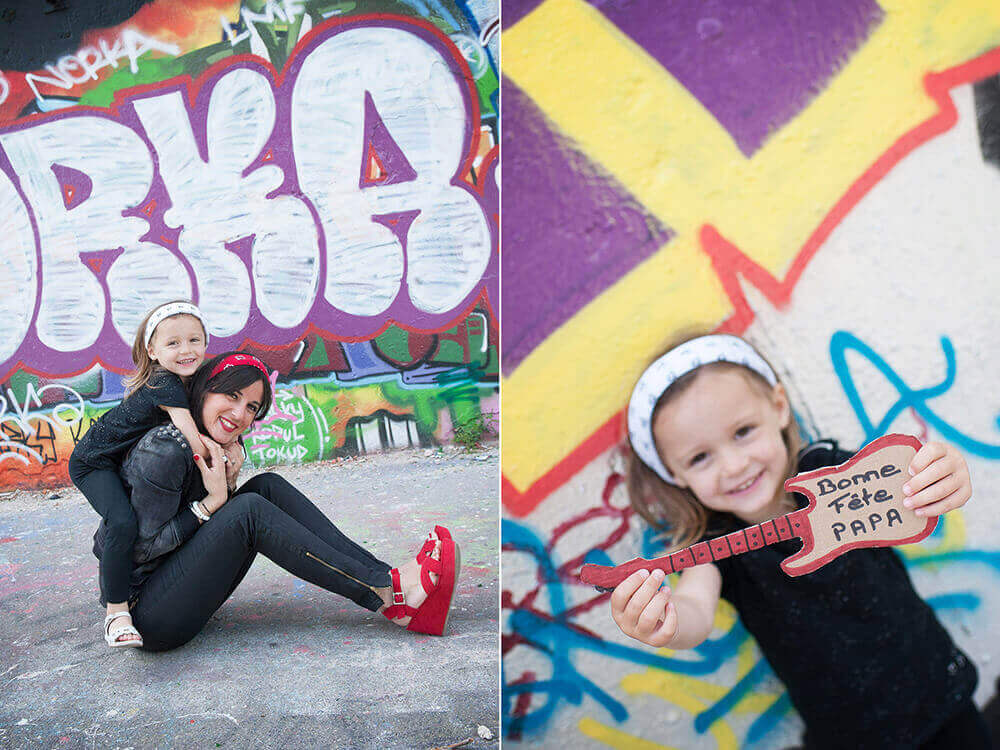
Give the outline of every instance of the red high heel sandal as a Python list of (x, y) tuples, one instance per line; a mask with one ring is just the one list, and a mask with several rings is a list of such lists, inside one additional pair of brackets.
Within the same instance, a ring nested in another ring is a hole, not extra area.
[[(415, 608), (406, 604), (402, 589), (399, 570), (395, 568), (390, 571), (393, 591), (393, 603), (382, 612), (390, 620), (406, 617), (411, 617), (406, 630), (434, 635), (442, 635), (446, 627), (460, 567), (460, 550), (445, 527), (435, 526), (434, 533), (424, 543), (416, 558), (420, 568), (420, 582), (428, 596), (421, 605)], [(431, 555), (437, 541), (440, 541), (440, 559), (434, 559)], [(431, 581), (431, 572), (438, 575), (437, 584)]]

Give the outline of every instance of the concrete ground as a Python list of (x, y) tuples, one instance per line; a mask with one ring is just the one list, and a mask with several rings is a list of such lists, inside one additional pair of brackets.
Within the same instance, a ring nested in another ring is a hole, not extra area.
[[(89, 550), (99, 517), (75, 489), (0, 495), (0, 747), (93, 748), (367, 748), (427, 748), (452, 745), (473, 738), (468, 748), (497, 747), (499, 687), (498, 634), (498, 520), (499, 466), (495, 447), (477, 453), (416, 451), (276, 469), (312, 499), (344, 532), (391, 564), (400, 564), (412, 556), (435, 522), (449, 526), (462, 549), (462, 568), (446, 638), (407, 633), (380, 616), (292, 576), (259, 556), (242, 584), (193, 641), (169, 653), (148, 653), (134, 649), (108, 650), (102, 639), (96, 560)], [(476, 731), (483, 725), (495, 739), (483, 739)]]

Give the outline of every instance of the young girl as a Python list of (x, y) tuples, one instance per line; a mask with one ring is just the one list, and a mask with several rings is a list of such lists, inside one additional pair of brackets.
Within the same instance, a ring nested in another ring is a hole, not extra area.
[(110, 648), (142, 646), (142, 638), (132, 624), (127, 597), (132, 566), (132, 550), (137, 534), (136, 518), (118, 472), (122, 460), (134, 444), (150, 429), (169, 417), (192, 450), (207, 458), (208, 453), (190, 413), (184, 384), (203, 361), (208, 338), (201, 313), (195, 305), (180, 300), (154, 307), (138, 328), (132, 351), (136, 371), (126, 382), (126, 396), (121, 403), (100, 417), (75, 446), (69, 462), (69, 473), (73, 482), (102, 517), (107, 527), (105, 546), (100, 562), (100, 583), (103, 601), (108, 603), (103, 635)]
[[(778, 565), (802, 544), (794, 539), (683, 571), (674, 590), (663, 586), (664, 572), (640, 570), (621, 583), (611, 596), (612, 617), (624, 633), (653, 647), (696, 648), (710, 635), (720, 595), (732, 604), (777, 674), (806, 725), (806, 748), (990, 748), (988, 731), (971, 698), (978, 677), (972, 663), (954, 644), (930, 607), (915, 592), (900, 557), (888, 547), (851, 550), (811, 574), (791, 579)], [(851, 456), (828, 440), (798, 451), (798, 430), (785, 390), (766, 361), (748, 343), (734, 336), (714, 335), (693, 338), (670, 350), (643, 373), (631, 396), (627, 415), (630, 448), (627, 484), (632, 504), (649, 523), (668, 529), (677, 548), (771, 519), (805, 505), (805, 499), (784, 493), (784, 480), (799, 472), (842, 463)], [(911, 460), (904, 504), (923, 516), (935, 516), (965, 504), (972, 492), (964, 458), (953, 447), (930, 441)]]

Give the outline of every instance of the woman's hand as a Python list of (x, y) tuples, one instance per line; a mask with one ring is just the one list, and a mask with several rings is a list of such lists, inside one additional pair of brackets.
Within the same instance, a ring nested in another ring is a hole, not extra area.
[(229, 490), (235, 490), (238, 476), (244, 462), (245, 457), (242, 445), (237, 441), (222, 447), (226, 462), (226, 477)]
[(208, 494), (201, 502), (210, 515), (224, 505), (228, 498), (227, 471), (222, 448), (213, 441), (207, 441), (206, 446), (209, 450), (211, 465), (195, 453), (194, 458), (195, 464), (200, 470), (203, 482)]
[(670, 602), (671, 590), (666, 587), (660, 588), (666, 576), (662, 570), (638, 570), (616, 587), (611, 597), (611, 607), (613, 619), (623, 633), (651, 646), (662, 647), (669, 644), (677, 632), (678, 622), (676, 607)]
[(909, 465), (910, 480), (904, 485), (904, 506), (915, 509), (917, 516), (936, 516), (962, 506), (970, 499), (972, 492), (970, 474), (964, 458), (954, 446), (938, 442), (929, 442), (922, 446)]

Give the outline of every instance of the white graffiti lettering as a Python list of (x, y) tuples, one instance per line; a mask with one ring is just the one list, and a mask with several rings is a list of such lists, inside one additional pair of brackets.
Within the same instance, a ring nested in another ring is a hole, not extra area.
[[(144, 312), (159, 300), (192, 297), (203, 307), (213, 337), (252, 336), (272, 344), (290, 342), (307, 319), (354, 336), (377, 330), (383, 319), (404, 322), (449, 314), (481, 288), (495, 241), (486, 211), (473, 191), (457, 179), (471, 157), (473, 132), (467, 67), (428, 32), (377, 26), (328, 30), (281, 85), (291, 91), (280, 95), (267, 72), (237, 59), (228, 70), (216, 71), (189, 97), (172, 81), (122, 101), (115, 116), (71, 111), (0, 133), (0, 144), (13, 173), (0, 172), (0, 309), (7, 324), (0, 332), (0, 369), (14, 363), (25, 341), (37, 339), (33, 360), (56, 367), (88, 367), (96, 350), (104, 363), (127, 368), (130, 340)], [(125, 53), (142, 47), (123, 33)], [(299, 6), (284, 4), (282, 14)]]
[(117, 68), (119, 60), (127, 57), (132, 74), (138, 72), (138, 61), (141, 56), (153, 50), (172, 55), (178, 55), (181, 49), (176, 45), (162, 42), (131, 29), (126, 29), (109, 45), (105, 39), (99, 39), (97, 47), (92, 46), (84, 47), (72, 55), (63, 56), (54, 63), (49, 63), (44, 66), (51, 75), (44, 75), (33, 72), (25, 74), (25, 81), (35, 94), (36, 100), (43, 102), (44, 98), (39, 92), (37, 84), (44, 84), (68, 90), (87, 80), (97, 80), (99, 71), (107, 67)]
[(271, 25), (277, 20), (286, 23), (290, 23), (305, 12), (304, 0), (282, 0), (278, 3), (273, 0), (266, 0), (262, 13), (256, 13), (246, 7), (242, 8), (240, 13), (247, 29), (238, 35), (225, 16), (220, 16), (221, 26), (232, 47), (248, 38), (256, 38), (259, 42), (260, 38), (256, 28), (257, 23)]
[(243, 177), (242, 173), (261, 152), (275, 125), (275, 104), (272, 88), (263, 74), (239, 68), (221, 78), (211, 92), (206, 121), (208, 151), (207, 160), (200, 159), (193, 131), (180, 93), (137, 100), (134, 107), (160, 158), (161, 174), (174, 204), (164, 217), (168, 225), (184, 227), (178, 246), (195, 270), (200, 300), (213, 334), (229, 336), (245, 327), (250, 312), (251, 290), (250, 271), (235, 254), (226, 251), (225, 245), (241, 237), (253, 236), (253, 282), (258, 303), (266, 318), (282, 328), (300, 324), (311, 306), (318, 286), (319, 266), (318, 234), (305, 202), (294, 196), (265, 197), (283, 181), (280, 168), (267, 165)]
[[(291, 136), (301, 186), (318, 207), (327, 241), (328, 271), (324, 292), (331, 305), (357, 315), (375, 315), (389, 308), (400, 290), (405, 266), (409, 295), (418, 308), (441, 313), (457, 305), (479, 281), (489, 259), (491, 237), (481, 209), (468, 192), (450, 183), (462, 158), (465, 117), (461, 93), (452, 74), (412, 36), (402, 38), (393, 29), (352, 30), (329, 39), (314, 50), (302, 66), (292, 96)], [(356, 145), (364, 141), (366, 121), (357, 103), (365, 100), (370, 95), (374, 110), (402, 153), (388, 169), (400, 172), (400, 181), (359, 187)], [(420, 211), (409, 227), (405, 257), (399, 236), (372, 217), (414, 210)]]
[(34, 301), (37, 275), (35, 245), (32, 229), (28, 213), (9, 177), (0, 170), (0, 226), (3, 230), (3, 250), (0, 254), (0, 317), (4, 322), (0, 339), (0, 362), (13, 356), (19, 344), (29, 329), (34, 311)]
[[(42, 293), (35, 326), (40, 341), (56, 351), (77, 351), (94, 345), (103, 328), (108, 305), (101, 282), (81, 258), (81, 253), (100, 253), (119, 248), (123, 250), (106, 275), (113, 323), (123, 341), (129, 340), (153, 298), (190, 296), (192, 287), (182, 263), (164, 247), (140, 240), (149, 227), (141, 218), (121, 215), (124, 208), (141, 204), (151, 185), (154, 170), (147, 147), (133, 130), (106, 117), (87, 116), (50, 120), (32, 127), (0, 136), (0, 141), (17, 175), (23, 175), (21, 185), (38, 224), (41, 253)], [(55, 164), (88, 176), (93, 190), (87, 199), (75, 206), (66, 198), (67, 186), (48, 167)], [(5, 219), (0, 217), (3, 237), (8, 235)], [(5, 341), (0, 350), (8, 350), (11, 344)]]
[(246, 437), (245, 443), (251, 464), (255, 466), (286, 462), (299, 462), (309, 455), (314, 460), (322, 456), (326, 447), (328, 426), (322, 411), (316, 409), (310, 400), (299, 396), (290, 390), (283, 389), (275, 392), (275, 399), (270, 415), (258, 424)]
[[(23, 400), (19, 402), (12, 388), (6, 388), (6, 396), (0, 394), (0, 464), (9, 459), (28, 465), (33, 460), (43, 464), (56, 460), (54, 445), (56, 432), (68, 428), (73, 429), (84, 419), (84, 400), (77, 391), (68, 385), (51, 383), (36, 389), (33, 383), (27, 383)], [(43, 408), (43, 395), (50, 391), (62, 393), (64, 399), (36, 413), (30, 410)]]

